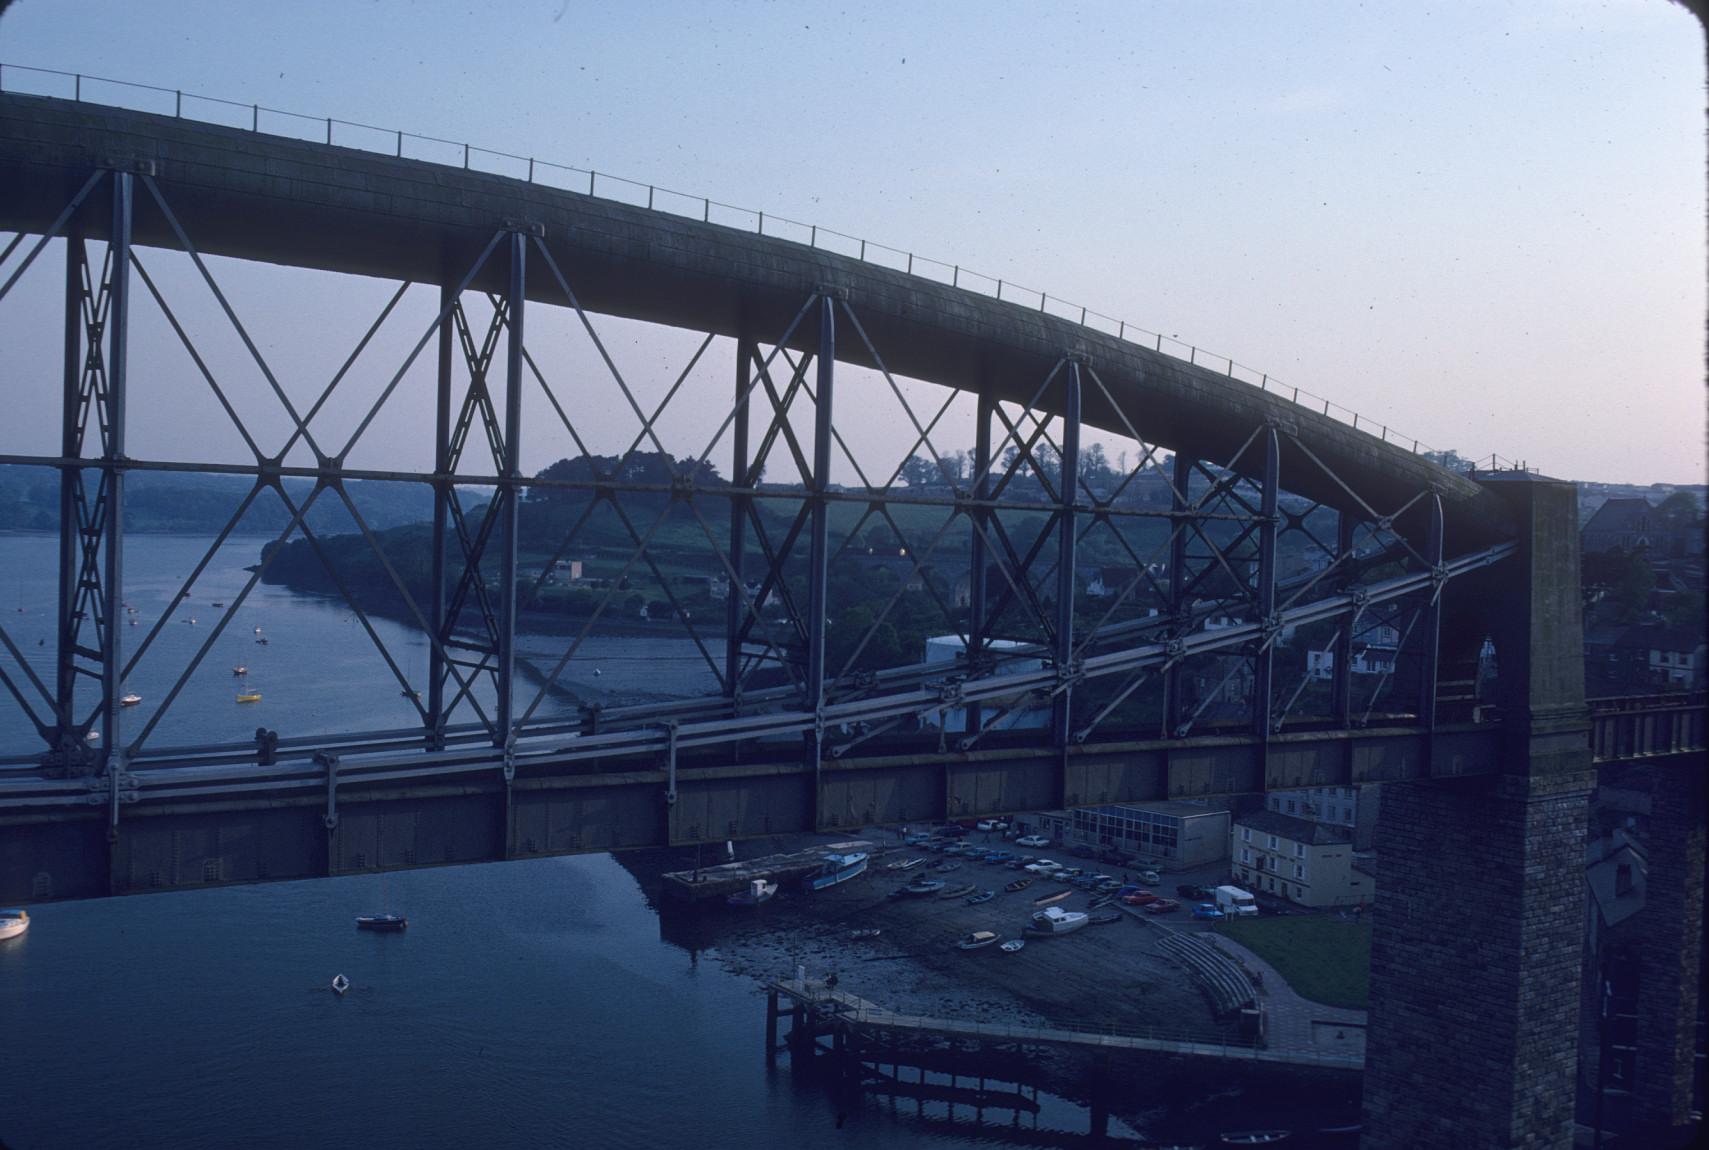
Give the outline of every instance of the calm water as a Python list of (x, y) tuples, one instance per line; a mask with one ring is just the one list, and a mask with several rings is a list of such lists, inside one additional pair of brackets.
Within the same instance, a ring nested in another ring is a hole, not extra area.
[[(126, 540), (124, 594), (138, 624), (120, 630), (126, 661), (130, 660), (163, 615), (168, 619), (125, 681), (124, 690), (143, 696), (142, 704), (122, 711), (122, 729), (131, 741), (152, 721), (148, 748), (250, 741), (259, 725), (277, 730), (285, 737), (420, 726), (421, 719), (355, 614), (343, 603), (258, 583), (211, 644), (175, 700), (167, 705), (167, 694), (210, 637), (226, 609), (236, 602), (267, 539), (234, 536), (218, 553), (174, 608), (180, 590), (213, 541), (207, 537), (136, 534)], [(702, 693), (712, 683), (706, 661), (686, 638), (595, 635), (588, 638), (534, 713), (540, 718), (560, 713), (578, 701), (618, 703)], [(54, 682), (57, 540), (48, 534), (0, 534), (0, 623), (50, 691)], [(426, 696), (429, 644), (416, 628), (371, 616), (372, 626), (406, 679)], [(10, 693), (0, 690), (0, 756), (34, 753), (42, 746), (31, 721)], [(540, 672), (524, 684), (518, 705), (530, 706), (568, 639), (520, 635), (519, 652), (523, 664)], [(0, 666), (27, 692), (31, 691), (9, 654), (0, 648)], [(235, 688), (240, 682), (263, 694), (261, 703), (237, 704)], [(483, 677), (474, 693), (490, 715), (493, 692)], [(450, 717), (453, 724), (477, 720), (466, 702)], [(83, 690), (81, 715), (92, 709), (96, 696), (92, 683)], [(39, 697), (31, 697), (38, 715), (48, 713)], [(242, 680), (232, 673), (239, 665), (248, 669)]]
[[(610, 858), (591, 856), (39, 906), (27, 935), (0, 944), (0, 1144), (15, 1150), (53, 1147), (546, 1146), (636, 1147), (990, 1145), (1001, 1136), (941, 1129), (868, 1102), (837, 1127), (837, 1107), (823, 1091), (764, 1068), (764, 1000), (754, 979), (725, 972), (714, 947), (694, 955), (661, 939), (658, 919), (631, 875)], [(409, 705), (369, 677), (385, 672), (346, 609), (259, 586), (158, 730), (162, 743), (247, 737), (259, 723), (290, 733), (360, 729), (381, 709), (407, 723)], [(157, 645), (126, 686), (148, 698), (126, 721), (144, 723), (216, 614), (210, 601), (235, 597), (258, 545), (247, 539), (227, 549), (176, 615)], [(0, 537), (0, 603), (9, 635), (28, 651), (52, 633), (53, 540), (35, 535)], [(140, 637), (168, 605), (207, 541), (154, 536), (130, 540), (126, 596), (144, 621), (125, 638)], [(609, 657), (649, 655), (654, 687), (697, 660), (676, 649), (610, 639)], [(385, 906), (410, 915), (408, 934), (382, 937), (354, 931), (351, 916)], [(0, 749), (31, 750), (33, 732), (10, 700), (0, 712)], [(418, 676), (426, 667), (424, 643), (406, 627), (376, 624)], [(1078, 1107), (1046, 1097), (1039, 1126), (1085, 1131), (1088, 1119)], [(266, 698), (261, 706), (234, 707), (230, 665), (243, 661)], [(341, 971), (356, 985), (343, 1001), (324, 988)], [(274, 640), (265, 648), (253, 642), (255, 625)]]
[[(0, 945), (0, 1016), (6, 1020), (0, 1138), (12, 1150), (43, 1147), (552, 1146), (660, 1147), (974, 1145), (991, 1139), (936, 1130), (872, 1104), (856, 1110), (840, 1131), (830, 1097), (763, 1066), (764, 1001), (755, 985), (660, 939), (657, 920), (631, 875), (607, 856), (411, 872), (373, 876), (41, 906), (27, 935)], [(410, 914), (406, 935), (357, 933), (350, 916), (385, 902)], [(1043, 1123), (1084, 1131), (1087, 1123), (1076, 1107), (1056, 1102)], [(342, 970), (355, 985), (342, 1001), (324, 988)]]

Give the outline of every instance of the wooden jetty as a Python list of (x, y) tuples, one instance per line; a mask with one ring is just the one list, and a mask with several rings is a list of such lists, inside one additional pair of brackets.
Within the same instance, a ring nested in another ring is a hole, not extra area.
[(1099, 1053), (1144, 1052), (1257, 1064), (1303, 1066), (1357, 1072), (1363, 1069), (1363, 1054), (1311, 1049), (1273, 1049), (1237, 1043), (1207, 1041), (1165, 1032), (1075, 1030), (1063, 1027), (989, 1023), (906, 1014), (884, 1008), (815, 979), (777, 979), (768, 986), (767, 1052), (777, 1050), (777, 1020), (782, 1013), (790, 1012), (796, 1042), (820, 1033), (855, 1030), (891, 1035), (1021, 1045), (1038, 1043)]
[(749, 884), (756, 879), (777, 882), (786, 887), (819, 868), (826, 854), (860, 851), (875, 853), (876, 844), (865, 839), (819, 845), (808, 849), (664, 874), (662, 878), (662, 890), (667, 897), (691, 904), (714, 900), (721, 902), (728, 895), (749, 889)]

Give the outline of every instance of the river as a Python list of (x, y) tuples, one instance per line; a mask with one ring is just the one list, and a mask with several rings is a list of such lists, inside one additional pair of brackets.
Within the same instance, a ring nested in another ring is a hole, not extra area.
[[(609, 856), (587, 856), (33, 906), (30, 932), (0, 944), (0, 1145), (14, 1150), (66, 1147), (546, 1147), (971, 1146), (1003, 1143), (1002, 1126), (975, 1131), (942, 1125), (943, 1106), (928, 1103), (919, 1116), (872, 1101), (843, 1114), (827, 1092), (765, 1068), (761, 982), (720, 965), (716, 931), (693, 951), (662, 938), (658, 916), (631, 872)], [(247, 738), (259, 724), (290, 734), (345, 731), (410, 719), (414, 711), (395, 688), (347, 608), (259, 585), (151, 735), (150, 745)], [(125, 716), (129, 732), (150, 720), (177, 672), (245, 582), (259, 542), (243, 539), (221, 551), (125, 686), (146, 699)], [(51, 685), (55, 541), (42, 535), (0, 535), (0, 601), (7, 631)], [(126, 596), (141, 620), (123, 636), (134, 643), (168, 607), (208, 540), (138, 535), (128, 540)], [(1026, 1126), (1085, 1132), (1089, 1119), (1081, 1107), (1046, 1094)], [(36, 749), (34, 730), (10, 697), (0, 709), (0, 750), (15, 756)], [(649, 654), (655, 690), (670, 666), (693, 667), (698, 655), (615, 640), (605, 656)], [(424, 674), (426, 643), (408, 628), (381, 620), (374, 625), (415, 675)], [(409, 914), (405, 935), (356, 932), (351, 916), (386, 906)], [(235, 705), (231, 667), (242, 661), (265, 701)], [(343, 1000), (326, 989), (339, 971), (355, 984)]]

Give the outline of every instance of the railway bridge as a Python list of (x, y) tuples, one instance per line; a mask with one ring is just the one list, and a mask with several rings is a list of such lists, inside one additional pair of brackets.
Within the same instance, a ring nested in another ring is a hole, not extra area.
[[(1703, 698), (1585, 700), (1574, 488), (1522, 469), (1454, 472), (1384, 428), (1351, 424), (1231, 362), (1172, 354), (1162, 339), (888, 251), (642, 188), (607, 196), (535, 165), (493, 172), (405, 157), (405, 140), (302, 139), (236, 126), (60, 99), (0, 93), (0, 313), (26, 299), (53, 301), (52, 372), (8, 352), (5, 403), (51, 407), (57, 439), (0, 455), (0, 464), (51, 477), (59, 497), (56, 641), (37, 653), (0, 628), (0, 682), (26, 736), (0, 749), (0, 899), (40, 901), (1161, 798), (1192, 799), (1304, 786), (1385, 783), (1365, 1105), (1372, 1146), (1569, 1146), (1580, 999), (1586, 806), (1600, 768), (1646, 771), (1655, 829), (1648, 897), (1673, 941), (1646, 970), (1638, 1110), (1660, 1130), (1687, 1120), (1701, 939)], [(378, 656), (374, 714), (405, 702), (410, 720), (163, 745), (171, 714), (195, 713), (209, 658), (258, 585), (295, 561), (345, 602)], [(236, 476), (230, 517), (174, 604), (257, 506), (281, 512), (286, 526), (196, 645), (173, 647), (126, 617), (126, 489), (155, 476)], [(283, 350), (261, 339), (231, 280), (285, 269), (321, 290), (384, 301), (330, 378), (303, 380), (296, 354), (329, 338), (306, 325)], [(570, 687), (592, 636), (668, 633), (698, 660), (696, 688), (602, 700)], [(127, 442), (135, 394), (170, 395), (186, 426), (225, 432), (232, 450), (138, 452)], [(412, 543), (369, 524), (364, 493), (384, 484), (424, 491), (432, 522)], [(386, 617), (427, 638), (425, 689), (384, 639)], [(668, 371), (639, 371), (624, 342), (683, 349)], [(145, 355), (142, 331), (181, 355), (170, 387)], [(147, 669), (165, 688), (127, 711), (127, 686)], [(315, 507), (339, 509), (344, 531), (315, 527)]]

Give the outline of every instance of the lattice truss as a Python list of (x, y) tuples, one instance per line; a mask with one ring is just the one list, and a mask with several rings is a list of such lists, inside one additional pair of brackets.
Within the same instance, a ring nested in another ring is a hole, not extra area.
[[(268, 761), (278, 750), (488, 744), (511, 751), (546, 738), (559, 754), (618, 754), (655, 745), (754, 747), (801, 740), (816, 759), (856, 750), (1109, 741), (1435, 719), (1440, 592), (1448, 577), (1490, 560), (1487, 553), (1444, 562), (1441, 499), (1422, 489), (1397, 506), (1373, 506), (1285, 426), (1253, 426), (1226, 459), (1150, 442), (1120, 380), (1065, 354), (1022, 401), (893, 376), (862, 323), (859, 302), (831, 289), (809, 290), (783, 330), (670, 336), (685, 352), (673, 370), (626, 371), (618, 344), (634, 326), (583, 309), (574, 270), (538, 232), (501, 229), (435, 285), (398, 283), (334, 372), (307, 384), (289, 346), (264, 347), (221, 282), (227, 265), (203, 256), (152, 176), (98, 172), (79, 190), (46, 236), (13, 236), (0, 255), (0, 302), (44, 252), (64, 248), (65, 352), (60, 450), (0, 457), (56, 475), (60, 490), (59, 624), (49, 662), (0, 627), (0, 684), (40, 741), (4, 755), (92, 772), (161, 755), (156, 734), (271, 571), (309, 561), (373, 650), (375, 712), (408, 716), (365, 729), (260, 731), (256, 744), (198, 748), (206, 757)], [(125, 479), (146, 471), (231, 474), (249, 485), (172, 601), (182, 600), (259, 504), (283, 510), (284, 526), (193, 644), (161, 644), (173, 613), (131, 631), (123, 597)], [(127, 330), (139, 286), (148, 315), (242, 448), (229, 463), (134, 457), (126, 450)], [(582, 692), (590, 648), (617, 637), (639, 647), (673, 643), (675, 686), (630, 697)], [(363, 465), (364, 452), (388, 434), (388, 411), (433, 409), (432, 464), (410, 471)], [(411, 532), (376, 528), (355, 492), (359, 484), (410, 484), (431, 492), (431, 525)], [(121, 728), (120, 697), (145, 660), (173, 659), (164, 688)], [(133, 211), (162, 220), (176, 252), (131, 246)], [(389, 637), (400, 623), (426, 645), (425, 681)], [(1329, 506), (1288, 492), (1289, 470), (1336, 494)], [(1082, 404), (1095, 399), (1104, 427), (1082, 424)], [(207, 343), (237, 350), (217, 363)]]

